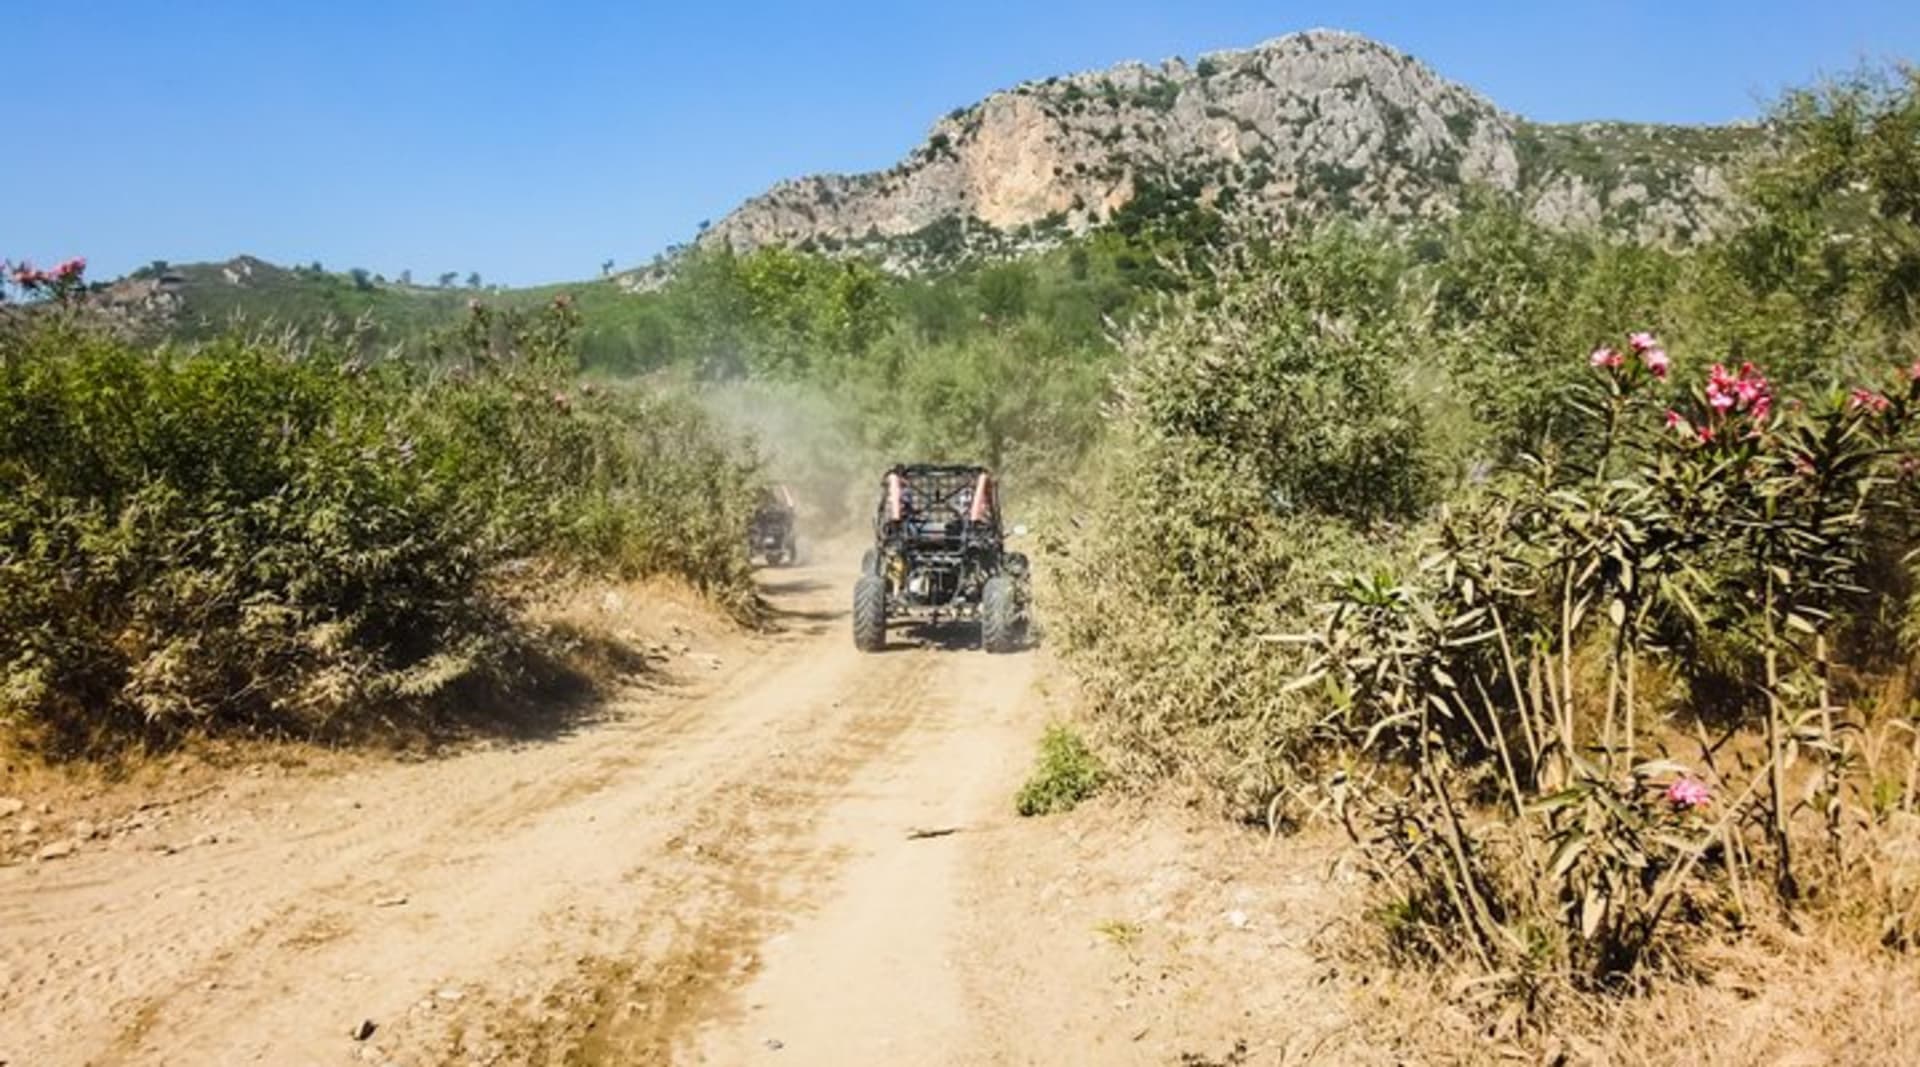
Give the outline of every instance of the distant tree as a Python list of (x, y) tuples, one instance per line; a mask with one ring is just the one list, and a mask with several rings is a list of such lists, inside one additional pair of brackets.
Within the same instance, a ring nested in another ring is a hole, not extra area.
[(450, 271), (442, 273), (438, 277), (438, 286), (441, 288), (451, 288), (458, 277), (457, 272)]
[(163, 259), (155, 259), (149, 265), (148, 270), (155, 275), (163, 274), (168, 270), (170, 265), (168, 261)]
[(316, 260), (309, 264), (308, 269), (311, 273), (318, 275), (324, 273), (324, 269), (320, 261)]
[(373, 288), (370, 274), (366, 269), (355, 267), (348, 272), (355, 289), (365, 291)]
[(466, 280), (467, 287), (473, 289), (478, 289), (482, 287), (482, 277), (477, 271), (468, 273)]
[(401, 285), (408, 286), (413, 285), (413, 279), (411, 269), (403, 269), (398, 276), (398, 280)]
[(710, 220), (703, 219), (698, 222), (697, 227), (698, 231), (703, 233), (710, 228)]
[(601, 262), (601, 273), (603, 277), (611, 274), (615, 265), (615, 261), (611, 258)]

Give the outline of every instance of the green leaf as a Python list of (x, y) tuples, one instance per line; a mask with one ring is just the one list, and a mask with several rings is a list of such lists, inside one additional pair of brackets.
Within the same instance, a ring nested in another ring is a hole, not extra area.
[(1588, 843), (1588, 836), (1584, 831), (1574, 830), (1562, 839), (1552, 855), (1549, 864), (1549, 876), (1557, 880), (1563, 878), (1585, 851)]

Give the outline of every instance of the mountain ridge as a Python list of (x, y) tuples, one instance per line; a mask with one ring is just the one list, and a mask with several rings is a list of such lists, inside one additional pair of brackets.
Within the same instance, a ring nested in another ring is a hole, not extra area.
[(1283, 228), (1305, 217), (1340, 211), (1408, 219), (1447, 214), (1476, 186), (1515, 199), (1532, 218), (1554, 227), (1598, 226), (1640, 241), (1684, 245), (1723, 226), (1731, 206), (1727, 165), (1760, 142), (1758, 127), (1690, 127), (1611, 122), (1534, 124), (1396, 49), (1352, 32), (1316, 28), (1254, 45), (1150, 64), (1139, 61), (1022, 83), (938, 118), (923, 141), (894, 166), (879, 171), (817, 174), (781, 180), (700, 233), (697, 244), (746, 251), (768, 244), (874, 255), (900, 270), (927, 269), (969, 254), (1018, 251), (1099, 228), (1148, 190), (1171, 190), (1226, 214)]

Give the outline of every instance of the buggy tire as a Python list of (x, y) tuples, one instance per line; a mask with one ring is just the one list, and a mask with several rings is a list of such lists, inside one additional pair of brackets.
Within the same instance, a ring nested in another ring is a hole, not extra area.
[(982, 647), (990, 654), (1002, 654), (1016, 651), (1020, 644), (1022, 624), (1014, 580), (1005, 574), (988, 579), (982, 591), (981, 620)]
[(854, 643), (857, 649), (864, 652), (880, 651), (884, 648), (886, 639), (886, 626), (887, 590), (885, 581), (875, 574), (863, 574), (857, 581), (854, 589), (852, 623)]

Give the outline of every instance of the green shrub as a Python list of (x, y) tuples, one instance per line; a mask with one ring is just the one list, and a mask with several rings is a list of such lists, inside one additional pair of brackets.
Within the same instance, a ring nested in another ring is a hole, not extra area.
[(1289, 776), (1312, 730), (1312, 720), (1287, 690), (1293, 671), (1259, 636), (1297, 629), (1320, 594), (1325, 567), (1364, 562), (1392, 550), (1388, 524), (1416, 517), (1437, 488), (1419, 411), (1410, 401), (1395, 357), (1416, 323), (1399, 310), (1392, 250), (1343, 230), (1255, 257), (1217, 283), (1196, 287), (1128, 337), (1118, 439), (1101, 487), (1058, 573), (1058, 633), (1091, 708), (1090, 726), (1118, 774), (1131, 781), (1193, 779), (1243, 805), (1259, 805)]
[(676, 573), (744, 612), (752, 606), (742, 542), (753, 467), (691, 408), (636, 392), (575, 389), (568, 378), (573, 324), (564, 302), (540, 313), (495, 316), (482, 309), (436, 346), (440, 363), (365, 365), (352, 355), (294, 339), (229, 337), (195, 348), (146, 351), (50, 310), (0, 323), (0, 721), (53, 754), (78, 754), (131, 741), (165, 742), (191, 732), (234, 730), (307, 736), (343, 734), (420, 713), (459, 683), (503, 677), (529, 648), (515, 620), (516, 575), (555, 565), (597, 574)]
[(1105, 779), (1105, 772), (1080, 737), (1067, 727), (1056, 725), (1049, 727), (1043, 736), (1034, 773), (1016, 795), (1016, 809), (1023, 817), (1067, 812), (1096, 793)]

